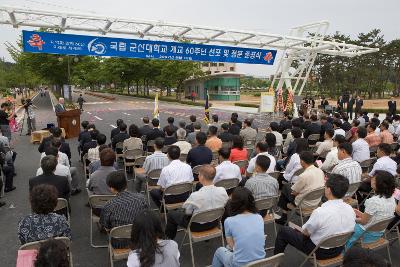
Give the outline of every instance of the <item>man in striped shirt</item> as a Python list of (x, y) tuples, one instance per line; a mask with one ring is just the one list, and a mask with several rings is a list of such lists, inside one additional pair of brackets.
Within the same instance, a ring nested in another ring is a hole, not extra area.
[(247, 188), (251, 191), (255, 199), (256, 200), (264, 198), (278, 195), (279, 185), (277, 180), (266, 173), (269, 167), (271, 161), (269, 157), (264, 155), (259, 155), (256, 160), (255, 167), (255, 174), (250, 178), (246, 181), (245, 186)]
[[(113, 199), (109, 200), (102, 209), (99, 223), (108, 231), (115, 227), (130, 224), (132, 224), (136, 217), (144, 210), (148, 210), (148, 205), (143, 195), (138, 193), (133, 193), (127, 190), (127, 181), (123, 171), (115, 171), (107, 176), (107, 184), (110, 188), (112, 193), (116, 195)], [(119, 248), (123, 248), (127, 246), (127, 242), (124, 240), (116, 240), (112, 240), (113, 247)]]
[(154, 148), (155, 152), (152, 154), (146, 157), (145, 161), (143, 165), (144, 173), (138, 174), (136, 175), (135, 184), (135, 188), (137, 192), (141, 192), (142, 186), (142, 184), (146, 181), (146, 177), (152, 170), (161, 169), (162, 169), (169, 164), (169, 160), (166, 154), (163, 153), (162, 150), (164, 146), (164, 142), (163, 138), (157, 138), (155, 139)]
[(345, 143), (339, 144), (338, 149), (338, 155), (339, 163), (333, 168), (332, 173), (341, 175), (348, 179), (350, 184), (358, 182), (362, 181), (361, 180), (362, 170), (360, 164), (352, 159), (351, 154), (352, 156), (352, 147), (349, 143)]

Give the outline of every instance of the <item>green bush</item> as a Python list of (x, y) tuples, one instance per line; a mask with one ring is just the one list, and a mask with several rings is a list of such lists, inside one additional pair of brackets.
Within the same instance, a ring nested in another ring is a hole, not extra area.
[(259, 105), (257, 104), (241, 103), (235, 103), (235, 106), (248, 107), (259, 108)]

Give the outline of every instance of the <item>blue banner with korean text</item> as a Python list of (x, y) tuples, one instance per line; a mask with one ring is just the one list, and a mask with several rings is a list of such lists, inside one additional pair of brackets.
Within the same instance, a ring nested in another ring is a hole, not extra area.
[(97, 56), (116, 57), (139, 58), (174, 60), (201, 61), (208, 62), (225, 62), (255, 64), (273, 65), (277, 51), (261, 49), (198, 44), (174, 42), (157, 41), (138, 39), (112, 38), (82, 35), (65, 34), (31, 31), (23, 31), (23, 51), (33, 53), (44, 53), (68, 55), (82, 55)]

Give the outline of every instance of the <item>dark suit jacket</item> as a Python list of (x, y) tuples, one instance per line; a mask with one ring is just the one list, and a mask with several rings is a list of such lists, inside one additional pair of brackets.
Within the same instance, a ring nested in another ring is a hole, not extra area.
[(319, 123), (311, 122), (306, 128), (304, 132), (304, 138), (308, 138), (309, 135), (314, 134), (320, 134), (321, 132), (321, 125), (317, 124)]
[(141, 135), (145, 135), (147, 136), (152, 130), (152, 129), (149, 125), (145, 125), (140, 128), (140, 133)]
[(120, 131), (118, 127), (113, 129), (112, 128), (111, 133), (110, 139), (111, 141), (114, 137), (115, 136), (119, 133), (120, 133)]
[[(49, 136), (49, 137), (44, 138), (38, 148), (38, 151), (41, 153), (45, 152), (46, 150), (51, 144), (54, 137), (53, 136)], [(71, 159), (71, 153), (69, 144), (64, 141), (66, 140), (62, 138), (61, 141), (61, 146), (59, 150), (59, 151), (64, 153), (69, 157), (67, 158)]]
[(233, 135), (231, 133), (227, 132), (223, 132), (218, 136), (219, 140), (220, 138), (222, 142), (231, 142), (233, 138)]
[(356, 98), (355, 103), (355, 108), (356, 112), (360, 111), (363, 105), (363, 101), (362, 99), (358, 100)]
[(164, 141), (164, 145), (166, 146), (171, 145), (177, 142), (177, 140), (175, 136), (170, 136), (172, 137), (165, 137)]
[(344, 100), (342, 99), (340, 100), (339, 98), (337, 101), (337, 105), (339, 109), (343, 109), (344, 105)]
[(388, 101), (388, 106), (389, 112), (393, 114), (395, 113), (397, 108), (397, 104), (396, 101)]
[(346, 132), (350, 130), (352, 128), (350, 123), (348, 121), (344, 121), (342, 124), (341, 128)]
[(173, 124), (169, 124), (163, 128), (164, 133), (165, 132), (167, 127), (169, 126), (172, 127), (172, 128), (175, 133), (178, 129), (178, 127), (177, 127)]
[(87, 151), (91, 148), (93, 148), (97, 147), (97, 141), (93, 140), (90, 141), (85, 143), (82, 149), (82, 155), (86, 155), (85, 154), (89, 152)]
[(90, 142), (91, 140), (91, 136), (89, 132), (90, 131), (82, 131), (79, 135), (78, 140), (80, 144), (80, 147), (83, 148), (83, 147), (86, 142)]
[(194, 127), (193, 123), (186, 125), (185, 130), (186, 128), (187, 134), (191, 132), (194, 132)]
[(165, 133), (161, 130), (157, 128), (153, 128), (151, 132), (149, 132), (146, 136), (148, 137), (145, 139), (150, 140), (154, 140), (159, 137), (165, 138), (163, 137), (165, 137)]
[(355, 100), (352, 98), (353, 99), (349, 99), (347, 103), (347, 111), (352, 111), (353, 109), (354, 104)]
[(239, 127), (237, 123), (233, 124), (231, 124), (229, 128), (229, 133), (231, 133), (233, 135), (239, 135), (240, 133), (241, 128)]
[[(122, 142), (127, 139), (129, 138), (129, 137), (128, 133), (124, 132), (119, 132), (118, 134), (113, 137), (112, 142), (112, 148), (115, 149), (117, 143)], [(120, 152), (119, 150), (118, 152)]]
[(291, 129), (292, 127), (292, 122), (289, 120), (284, 119), (280, 121), (280, 132), (282, 132), (287, 129)]
[(35, 185), (47, 184), (52, 185), (56, 187), (58, 191), (58, 197), (60, 198), (64, 198), (68, 200), (70, 195), (70, 185), (68, 181), (67, 177), (60, 176), (52, 174), (53, 175), (47, 175), (43, 174), (29, 179), (29, 190), (31, 191)]
[(54, 106), (56, 114), (57, 113), (66, 111), (65, 106), (64, 104), (64, 106), (58, 103), (58, 104)]

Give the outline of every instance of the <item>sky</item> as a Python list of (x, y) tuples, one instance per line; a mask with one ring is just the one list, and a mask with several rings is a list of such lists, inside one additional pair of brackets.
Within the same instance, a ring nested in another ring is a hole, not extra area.
[[(282, 0), (278, 1), (266, 0), (149, 0), (107, 0), (70, 0), (66, 1), (60, 0), (0, 0), (0, 5), (14, 6), (37, 9), (63, 11), (71, 13), (89, 13), (114, 17), (143, 19), (218, 27), (228, 29), (247, 30), (261, 32), (281, 34), (288, 34), (291, 27), (318, 21), (330, 21), (330, 26), (327, 34), (338, 31), (355, 38), (360, 32), (367, 32), (375, 28), (381, 29), (385, 39), (389, 41), (400, 38), (400, 23), (398, 19), (398, 15), (400, 8), (400, 0), (386, 0), (382, 1), (370, 0), (336, 0), (332, 1), (320, 0)], [(0, 57), (6, 60), (11, 60), (4, 44), (6, 42), (15, 43), (21, 33), (22, 28), (15, 29), (8, 25), (0, 25)], [(275, 68), (271, 66), (238, 64), (238, 72), (258, 76), (267, 76), (274, 73)]]

